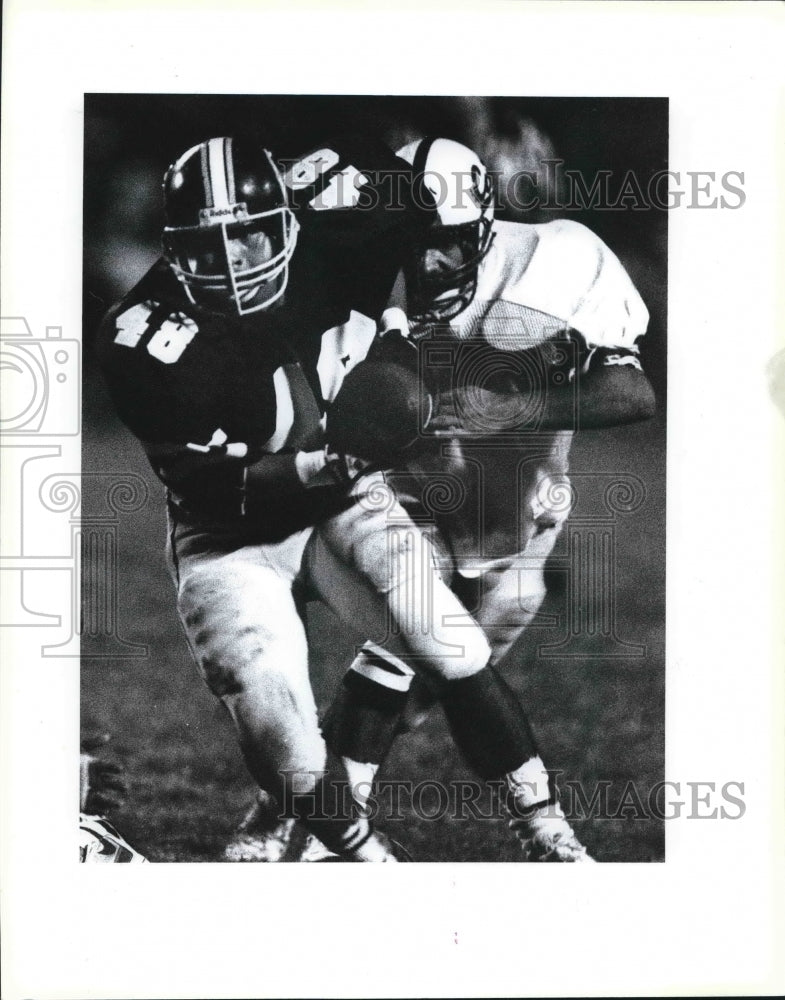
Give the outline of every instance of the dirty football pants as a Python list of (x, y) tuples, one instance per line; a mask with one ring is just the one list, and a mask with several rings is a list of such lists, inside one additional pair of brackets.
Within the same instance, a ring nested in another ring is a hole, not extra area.
[(308, 650), (300, 603), (306, 596), (321, 599), (362, 636), (390, 646), (399, 643), (414, 669), (423, 671), (435, 684), (470, 676), (486, 666), (491, 652), (485, 636), (439, 576), (430, 540), (414, 525), (380, 475), (363, 479), (354, 490), (360, 502), (317, 528), (295, 533), (279, 543), (250, 544), (240, 530), (221, 525), (188, 523), (171, 514), (168, 558), (178, 594), (178, 610), (193, 656), (208, 686), (229, 709), (249, 769), (260, 786), (282, 800), (284, 773), (312, 774), (324, 771), (326, 754), (308, 674)]

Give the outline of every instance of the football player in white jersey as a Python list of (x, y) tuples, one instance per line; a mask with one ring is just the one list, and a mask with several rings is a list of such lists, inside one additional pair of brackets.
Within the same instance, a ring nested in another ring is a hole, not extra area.
[[(569, 453), (574, 430), (613, 426), (646, 419), (654, 415), (654, 393), (640, 363), (639, 341), (647, 329), (648, 311), (615, 254), (588, 228), (566, 219), (535, 226), (495, 219), (490, 177), (480, 159), (463, 144), (441, 138), (417, 140), (398, 151), (438, 204), (438, 218), (421, 241), (406, 270), (410, 339), (419, 343), (421, 370), (438, 397), (436, 422), (439, 437), (392, 479), (402, 493), (416, 495), (446, 544), (441, 571), (481, 625), (492, 649), (491, 664), (502, 660), (537, 613), (546, 593), (544, 569), (570, 510)], [(326, 720), (325, 731), (333, 751), (353, 760), (358, 750), (355, 734), (367, 710), (357, 701), (358, 676), (367, 688), (383, 686), (384, 651), (369, 644), (353, 663)], [(375, 743), (365, 738), (365, 763), (352, 762), (366, 792), (389, 747), (393, 722), (387, 719)], [(543, 849), (536, 822), (531, 825), (530, 857), (573, 861), (569, 832), (558, 851)], [(434, 702), (432, 693), (416, 684), (409, 702), (409, 726)], [(428, 508), (427, 493), (435, 487), (451, 497), (447, 510)]]
[[(640, 365), (638, 339), (645, 333), (649, 314), (617, 257), (587, 228), (567, 220), (532, 226), (495, 219), (490, 177), (478, 157), (464, 145), (443, 138), (411, 143), (398, 152), (413, 167), (414, 179), (437, 204), (437, 218), (421, 239), (407, 266), (408, 339), (418, 344), (423, 376), (438, 398), (434, 444), (389, 477), (403, 495), (415, 496), (438, 530), (441, 575), (462, 596), (487, 637), (495, 666), (507, 653), (536, 614), (545, 595), (544, 567), (570, 510), (568, 459), (573, 430), (617, 425), (649, 418), (654, 410), (653, 391)], [(323, 724), (327, 743), (344, 761), (366, 794), (399, 726), (409, 680), (404, 665), (370, 642), (355, 659)], [(532, 860), (583, 861), (584, 853), (549, 791), (536, 804), (547, 822), (539, 823), (536, 811), (519, 831)], [(439, 511), (428, 511), (427, 492), (440, 484), (458, 501)], [(430, 689), (420, 688), (409, 713), (416, 718), (433, 699)], [(253, 838), (254, 812), (249, 817), (248, 845), (261, 842)], [(319, 856), (312, 842), (307, 855)]]
[(438, 517), (461, 578), (483, 578), (482, 595), (475, 614), (500, 660), (537, 610), (544, 595), (543, 566), (569, 513), (568, 457), (573, 431), (631, 423), (654, 415), (654, 394), (639, 359), (639, 340), (647, 330), (648, 311), (615, 254), (588, 228), (567, 219), (536, 226), (494, 219), (490, 179), (478, 158), (466, 147), (446, 139), (424, 139), (398, 151), (439, 201), (439, 221), (427, 232), (407, 271), (408, 313), (414, 338), (431, 337), (439, 349), (454, 344), (450, 363), (437, 368), (448, 446), (433, 450), (411, 469), (426, 477), (441, 470), (457, 477), (466, 498), (456, 509)]

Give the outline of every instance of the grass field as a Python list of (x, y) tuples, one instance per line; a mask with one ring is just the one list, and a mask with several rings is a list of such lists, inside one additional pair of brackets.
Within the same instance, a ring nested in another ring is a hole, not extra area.
[[(543, 612), (555, 616), (556, 624), (530, 629), (506, 663), (503, 671), (526, 705), (549, 767), (563, 772), (562, 782), (580, 782), (586, 798), (604, 781), (611, 816), (575, 817), (578, 833), (600, 861), (655, 861), (664, 859), (664, 825), (644, 809), (651, 788), (664, 777), (664, 423), (660, 417), (647, 425), (580, 435), (573, 450), (572, 472), (632, 473), (645, 483), (646, 500), (636, 512), (616, 516), (616, 634), (626, 642), (645, 645), (645, 655), (606, 657), (614, 645), (600, 635), (579, 635), (569, 650), (579, 657), (545, 657), (539, 647), (557, 642), (565, 632), (568, 594), (564, 573), (556, 572)], [(150, 485), (150, 498), (142, 510), (122, 516), (119, 526), (119, 633), (125, 641), (148, 645), (147, 656), (84, 658), (82, 680), (82, 722), (84, 730), (111, 732), (114, 751), (127, 765), (129, 784), (128, 804), (113, 818), (130, 841), (152, 861), (217, 861), (254, 792), (223, 708), (204, 687), (192, 663), (174, 609), (174, 594), (163, 562), (164, 523), (162, 488), (152, 475), (137, 443), (116, 423), (99, 380), (88, 372), (85, 381), (84, 472), (141, 473)], [(448, 818), (434, 794), (423, 791), (420, 810), (404, 809), (404, 817), (379, 824), (409, 848), (417, 861), (516, 861), (521, 854), (501, 819)], [(467, 780), (470, 776), (455, 750), (440, 712), (436, 710), (421, 729), (399, 740), (383, 775), (410, 782)], [(326, 611), (315, 606), (309, 614), (314, 685), (320, 706), (325, 706), (351, 654), (342, 630)], [(95, 644), (85, 643), (85, 652), (96, 652)]]

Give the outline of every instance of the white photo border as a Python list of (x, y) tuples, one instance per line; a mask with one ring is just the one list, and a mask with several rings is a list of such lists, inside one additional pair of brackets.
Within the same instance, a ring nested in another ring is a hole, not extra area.
[[(64, 340), (78, 340), (81, 323), (82, 100), (85, 92), (579, 95), (669, 97), (672, 171), (742, 171), (747, 199), (738, 211), (673, 210), (669, 222), (669, 369), (667, 747), (666, 776), (673, 780), (744, 781), (746, 813), (738, 822), (669, 821), (666, 864), (612, 865), (572, 870), (500, 865), (358, 866), (347, 869), (215, 865), (77, 866), (72, 832), (78, 712), (78, 660), (43, 659), (32, 628), (2, 629), (4, 973), (7, 997), (399, 996), (764, 994), (785, 986), (777, 944), (783, 939), (782, 642), (776, 627), (783, 602), (781, 477), (783, 424), (769, 397), (765, 364), (782, 347), (782, 106), (783, 7), (775, 4), (486, 4), (324, 5), (156, 3), (6, 3), (3, 96), (3, 316), (25, 317), (34, 338), (60, 326)], [(78, 436), (54, 440), (68, 474), (79, 472)], [(5, 487), (4, 555), (17, 529)], [(69, 596), (52, 573), (48, 577), (53, 614)], [(71, 536), (53, 543), (66, 552)]]

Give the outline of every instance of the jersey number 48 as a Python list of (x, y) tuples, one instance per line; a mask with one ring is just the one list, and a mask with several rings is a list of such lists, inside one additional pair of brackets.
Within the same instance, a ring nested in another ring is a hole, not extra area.
[(115, 323), (117, 332), (113, 342), (124, 346), (133, 348), (138, 345), (146, 333), (155, 330), (146, 344), (146, 351), (164, 364), (172, 364), (178, 361), (185, 349), (198, 331), (198, 327), (194, 320), (179, 312), (173, 312), (156, 324), (150, 322), (155, 306), (151, 301), (133, 305), (116, 318)]

